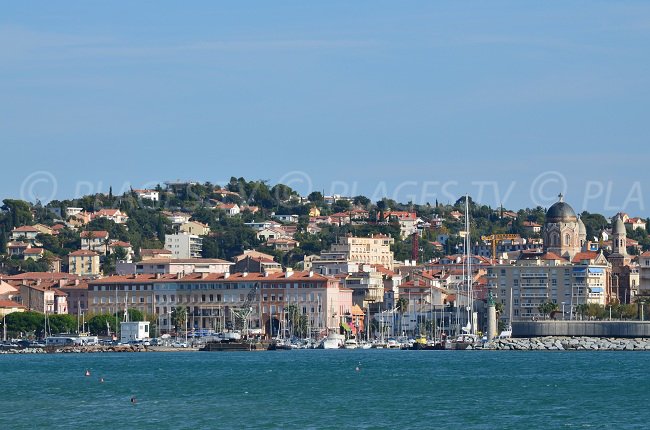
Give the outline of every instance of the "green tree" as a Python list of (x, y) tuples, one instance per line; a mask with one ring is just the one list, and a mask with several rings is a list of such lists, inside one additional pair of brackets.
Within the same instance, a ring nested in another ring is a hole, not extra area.
[(116, 326), (116, 320), (115, 315), (107, 314), (98, 314), (91, 317), (87, 322), (90, 333), (94, 335), (108, 335), (108, 330), (114, 334), (118, 332), (118, 326)]
[(558, 304), (548, 301), (541, 303), (538, 307), (539, 312), (543, 315), (544, 319), (547, 319), (547, 316), (550, 315), (559, 310), (559, 308)]

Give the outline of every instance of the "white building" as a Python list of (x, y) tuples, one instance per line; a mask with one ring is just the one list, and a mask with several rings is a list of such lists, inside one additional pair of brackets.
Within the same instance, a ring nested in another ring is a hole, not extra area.
[(133, 191), (137, 194), (139, 198), (143, 199), (147, 199), (156, 202), (158, 202), (160, 197), (158, 191), (152, 190), (145, 189), (141, 190), (135, 190)]
[(160, 259), (154, 259), (144, 260), (135, 264), (135, 273), (140, 274), (176, 274), (181, 273), (185, 274), (194, 273), (228, 273), (231, 267), (235, 263), (219, 259), (206, 259), (202, 258), (180, 259), (175, 259), (164, 258)]
[(165, 236), (165, 249), (166, 249), (172, 252), (172, 257), (179, 259), (200, 258), (202, 249), (202, 238), (196, 235), (186, 234), (172, 234)]
[(133, 322), (121, 322), (120, 326), (121, 332), (121, 336), (120, 341), (123, 343), (128, 343), (134, 341), (142, 341), (150, 338), (150, 333), (150, 323), (146, 321), (137, 321)]

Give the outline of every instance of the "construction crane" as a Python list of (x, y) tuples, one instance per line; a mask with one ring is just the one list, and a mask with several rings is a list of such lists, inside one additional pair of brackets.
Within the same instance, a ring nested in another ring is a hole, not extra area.
[[(260, 285), (260, 284), (256, 282), (248, 293), (244, 302), (240, 307), (231, 309), (236, 318), (235, 328), (243, 327), (242, 331), (244, 334), (248, 334), (248, 319), (251, 314), (253, 310), (252, 304), (255, 302)], [(242, 324), (237, 324), (240, 320)]]
[(490, 241), (492, 245), (492, 260), (496, 259), (496, 250), (497, 244), (507, 240), (515, 240), (520, 238), (520, 235), (516, 234), (490, 234), (492, 235), (481, 236), (481, 241)]

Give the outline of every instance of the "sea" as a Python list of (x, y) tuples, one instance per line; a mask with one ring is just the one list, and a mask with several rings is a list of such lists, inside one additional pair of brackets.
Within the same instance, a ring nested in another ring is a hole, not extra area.
[(0, 355), (0, 429), (379, 429), (580, 429), (589, 428), (650, 429), (649, 382), (650, 354), (642, 352), (488, 351), (319, 350), (239, 352), (100, 353), (92, 354)]

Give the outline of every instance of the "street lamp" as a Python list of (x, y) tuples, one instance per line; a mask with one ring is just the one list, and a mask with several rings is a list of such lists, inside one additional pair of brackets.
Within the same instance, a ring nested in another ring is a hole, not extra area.
[(564, 302), (561, 302), (562, 306), (562, 316), (563, 316), (562, 320), (565, 320), (565, 306), (566, 302), (562, 301)]

